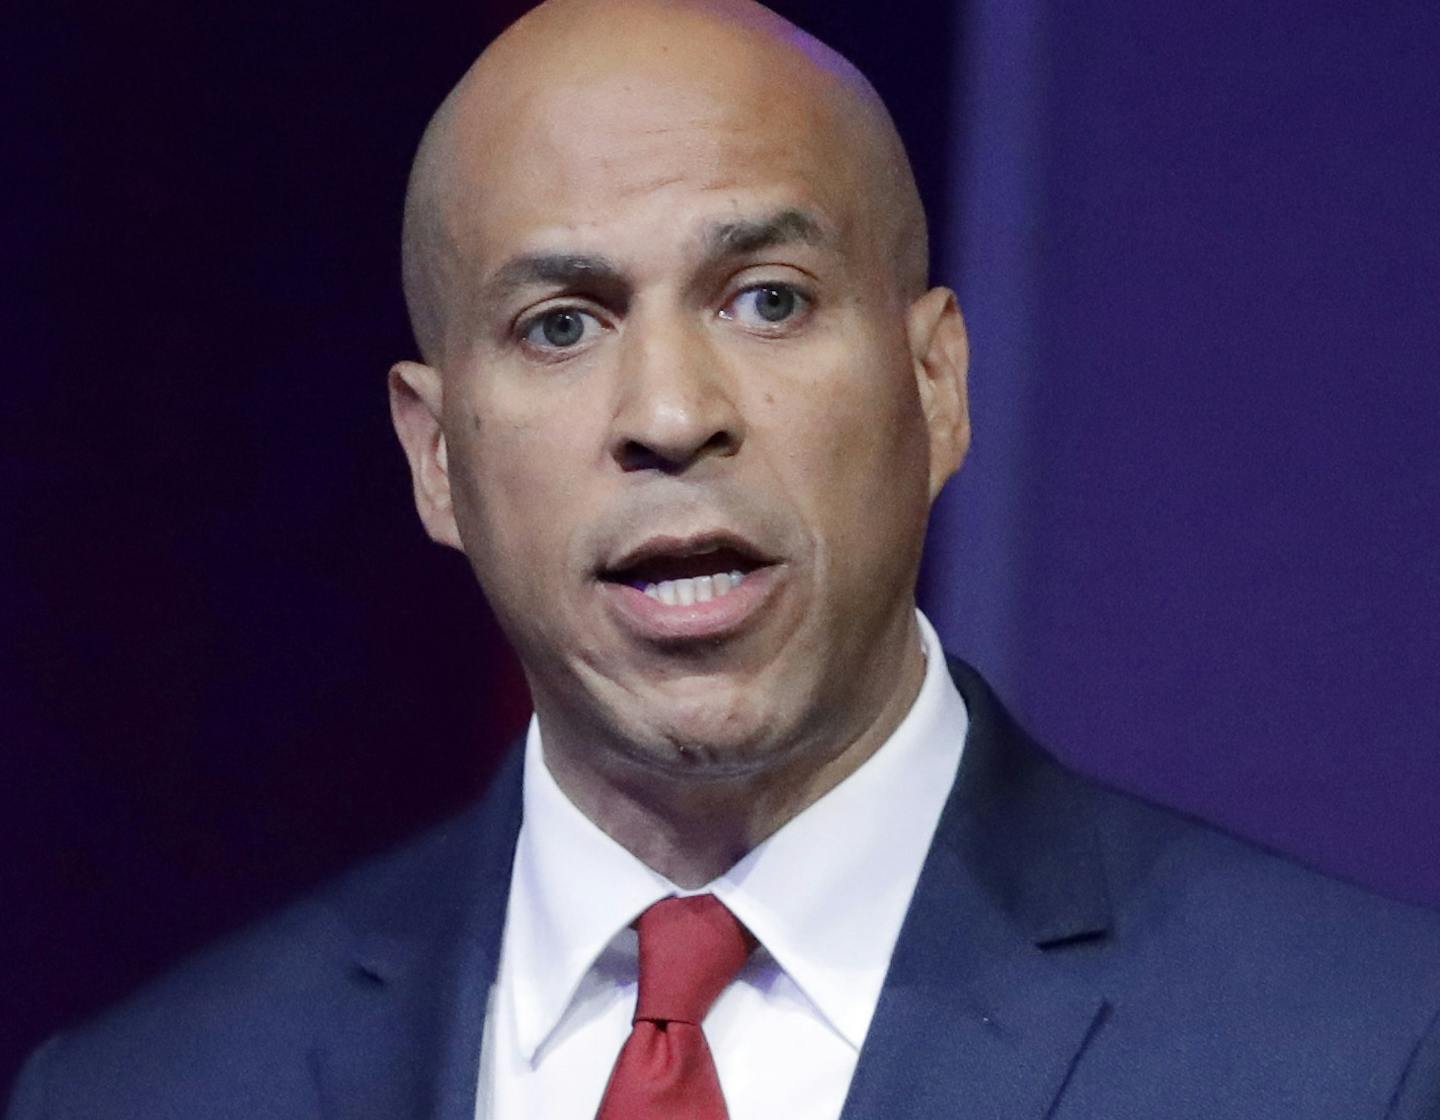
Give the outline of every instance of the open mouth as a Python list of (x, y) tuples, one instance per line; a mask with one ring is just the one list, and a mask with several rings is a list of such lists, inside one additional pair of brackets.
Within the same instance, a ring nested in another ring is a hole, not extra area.
[(749, 574), (771, 563), (743, 545), (734, 543), (687, 545), (675, 542), (655, 542), (638, 550), (615, 567), (603, 570), (599, 575), (603, 581), (632, 587), (667, 606), (689, 606), (723, 597), (739, 586)]

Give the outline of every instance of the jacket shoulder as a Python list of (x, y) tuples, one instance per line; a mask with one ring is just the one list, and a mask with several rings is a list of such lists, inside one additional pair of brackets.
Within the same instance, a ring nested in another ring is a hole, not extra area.
[(1434, 976), (1440, 998), (1440, 913), (1427, 907), (1390, 898), (1312, 866), (1293, 854), (1281, 852), (1183, 811), (1069, 769), (1073, 780), (1086, 786), (1114, 894), (1118, 923), (1133, 933), (1158, 924), (1168, 915), (1184, 913), (1192, 922), (1209, 913), (1208, 932), (1217, 937), (1273, 941), (1278, 952), (1294, 942), (1366, 944), (1368, 951), (1354, 954), (1352, 965), (1377, 978), (1391, 967)]

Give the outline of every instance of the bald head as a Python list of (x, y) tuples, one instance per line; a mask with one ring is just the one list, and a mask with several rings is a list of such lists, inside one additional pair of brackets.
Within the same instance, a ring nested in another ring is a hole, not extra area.
[(463, 550), (525, 669), (550, 771), (573, 804), (640, 858), (678, 883), (701, 885), (860, 765), (903, 718), (925, 672), (913, 597), (929, 507), (968, 447), (964, 321), (949, 288), (928, 289), (924, 221), (908, 163), (889, 117), (871, 87), (846, 61), (767, 10), (745, 0), (551, 0), (511, 27), (471, 68), (432, 120), (416, 160), (406, 213), (406, 291), (425, 362), (397, 362), (388, 376), (392, 417), (410, 463), (419, 515), (433, 539)]
[(475, 62), (431, 119), (416, 156), (406, 200), (403, 248), (404, 289), (417, 341), (428, 362), (439, 365), (454, 339), (456, 312), (468, 304), (467, 285), (483, 266), (484, 226), (511, 202), (510, 194), (541, 192), (558, 177), (572, 176), (570, 139), (591, 145), (591, 172), (624, 176), (624, 158), (609, 163), (599, 137), (608, 132), (668, 145), (702, 174), (715, 158), (709, 135), (748, 136), (809, 157), (804, 172), (845, 204), (852, 237), (868, 239), (889, 283), (907, 300), (919, 296), (928, 282), (928, 241), (924, 216), (906, 154), (884, 105), (866, 79), (843, 57), (752, 0), (547, 0), (509, 28)]

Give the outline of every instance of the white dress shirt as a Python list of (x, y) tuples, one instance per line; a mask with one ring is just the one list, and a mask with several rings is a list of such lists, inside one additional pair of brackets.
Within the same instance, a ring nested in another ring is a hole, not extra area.
[(919, 617), (927, 664), (923, 684), (908, 714), (885, 744), (858, 770), (700, 891), (683, 891), (618, 845), (568, 801), (545, 766), (539, 727), (532, 718), (524, 759), (523, 810), (496, 985), (491, 993), (479, 1073), (476, 1116), (484, 1120), (589, 1120), (595, 1115), (619, 1051), (630, 1033), (637, 988), (637, 937), (630, 924), (648, 906), (670, 895), (711, 892), (720, 898), (761, 943), (735, 982), (721, 995), (703, 1023), (732, 1120), (837, 1120), (878, 1000), (897, 936), (960, 759), (968, 718), (932, 626)]

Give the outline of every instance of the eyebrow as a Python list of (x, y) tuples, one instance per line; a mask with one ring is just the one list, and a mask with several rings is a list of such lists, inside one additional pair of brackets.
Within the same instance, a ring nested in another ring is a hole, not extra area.
[(618, 266), (604, 256), (566, 253), (534, 253), (519, 256), (507, 261), (484, 285), (483, 299), (486, 304), (501, 302), (518, 290), (534, 286), (551, 286), (565, 289), (588, 287), (613, 290), (623, 286), (623, 275)]
[(823, 225), (816, 217), (800, 209), (788, 208), (757, 219), (749, 219), (720, 223), (708, 227), (703, 236), (704, 245), (711, 256), (724, 257), (744, 255), (781, 245), (797, 242), (818, 247), (824, 247), (830, 240)]

